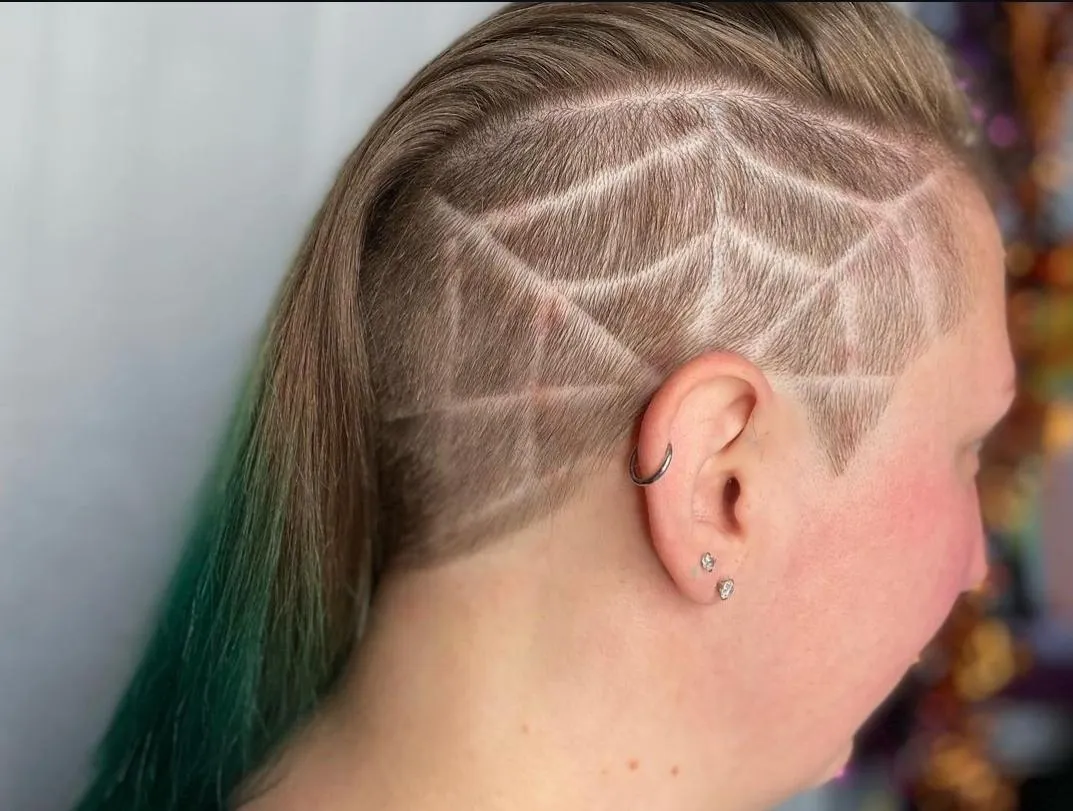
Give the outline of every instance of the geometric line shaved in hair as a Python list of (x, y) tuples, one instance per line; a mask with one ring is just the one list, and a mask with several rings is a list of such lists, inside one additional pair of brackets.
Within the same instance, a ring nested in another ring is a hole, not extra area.
[[(551, 485), (567, 467), (606, 458), (627, 432), (633, 416), (670, 370), (703, 350), (740, 352), (801, 400), (834, 473), (842, 472), (883, 412), (899, 373), (966, 310), (969, 296), (943, 184), (958, 168), (943, 149), (911, 134), (881, 131), (833, 113), (791, 107), (784, 99), (730, 83), (721, 88), (645, 90), (524, 112), (459, 140), (392, 213), (399, 239), (377, 256), (371, 297), (385, 316), (371, 336), (403, 333), (406, 349), (379, 355), (386, 470), (421, 482), (424, 505), (405, 502), (399, 537), (472, 535), (472, 515), (495, 513), (464, 494), (478, 493), (516, 517), (547, 508)], [(403, 279), (424, 304), (401, 311), (390, 305)]]
[(647, 402), (671, 371), (707, 350), (739, 353), (800, 402), (833, 475), (844, 472), (881, 418), (902, 373), (936, 338), (954, 329), (970, 309), (973, 289), (954, 190), (980, 177), (972, 116), (940, 47), (920, 25), (886, 3), (575, 3), (515, 3), (497, 11), (426, 65), (392, 102), (348, 158), (314, 220), (286, 281), (154, 636), (103, 743), (99, 769), (78, 811), (211, 811), (226, 802), (326, 695), (361, 637), (377, 580), (386, 567), (433, 561), (470, 550), (559, 507), (587, 473), (619, 460)]
[(406, 494), (392, 512), (397, 543), (431, 537), (449, 547), (480, 536), (471, 525), (478, 514), (494, 527), (497, 508), (514, 523), (549, 507), (564, 469), (585, 467), (614, 453), (646, 399), (671, 369), (706, 349), (737, 352), (755, 363), (802, 403), (832, 470), (840, 474), (882, 414), (900, 372), (967, 309), (970, 294), (943, 184), (960, 169), (942, 144), (823, 108), (793, 105), (775, 93), (729, 81), (722, 85), (620, 88), (614, 96), (584, 96), (519, 112), (461, 137), (399, 200), (379, 228), (386, 234), (366, 276), (373, 314), (374, 380), (379, 380), (384, 469), (392, 491)]

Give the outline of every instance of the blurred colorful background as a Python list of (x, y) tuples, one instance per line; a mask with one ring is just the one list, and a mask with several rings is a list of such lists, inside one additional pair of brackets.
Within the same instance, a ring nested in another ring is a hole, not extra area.
[(1073, 811), (1073, 3), (936, 2), (900, 4), (950, 45), (999, 178), (998, 214), (1007, 241), (1010, 327), (1019, 366), (1021, 390), (1014, 408), (987, 448), (979, 488), (992, 549), (993, 569), (987, 588), (962, 600), (919, 666), (861, 735), (855, 760), (838, 785), (827, 791), (828, 806), (859, 811)]

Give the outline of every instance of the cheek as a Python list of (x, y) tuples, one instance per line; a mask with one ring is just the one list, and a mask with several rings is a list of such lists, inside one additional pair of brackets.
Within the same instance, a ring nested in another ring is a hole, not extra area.
[(981, 536), (979, 511), (974, 487), (950, 468), (927, 470), (918, 466), (908, 475), (887, 478), (884, 489), (874, 491), (874, 498), (859, 498), (843, 544), (853, 550), (835, 565), (847, 596), (841, 608), (850, 614), (846, 621), (856, 628), (865, 620), (875, 636), (886, 640), (883, 647), (869, 651), (880, 662), (890, 657), (892, 667), (901, 664), (900, 657), (912, 660), (939, 629), (959, 595), (969, 586), (969, 573), (980, 548)]
[(973, 489), (950, 471), (929, 475), (915, 470), (903, 476), (888, 475), (873, 488), (860, 488), (843, 503), (850, 505), (830, 512), (808, 529), (804, 555), (796, 555), (791, 580), (803, 588), (795, 594), (796, 612), (793, 633), (811, 641), (811, 649), (802, 657), (817, 659), (819, 679), (849, 689), (859, 688), (861, 705), (856, 711), (872, 709), (863, 705), (882, 699), (939, 629), (968, 580), (967, 573), (979, 542), (979, 514)]
[(979, 507), (975, 487), (952, 471), (930, 476), (922, 475), (892, 495), (901, 502), (894, 507), (903, 518), (893, 530), (897, 548), (901, 549), (910, 582), (903, 583), (907, 601), (914, 595), (920, 610), (912, 612), (926, 627), (921, 631), (925, 634), (934, 633), (945, 618), (957, 597), (970, 586), (974, 560), (981, 550), (982, 536)]
[(800, 512), (794, 527), (786, 529), (793, 541), (780, 548), (781, 561), (775, 581), (764, 584), (763, 605), (742, 672), (771, 674), (742, 685), (743, 694), (755, 693), (746, 723), (756, 723), (758, 714), (774, 728), (811, 742), (800, 757), (831, 757), (849, 738), (897, 683), (939, 629), (967, 582), (966, 575), (979, 541), (979, 514), (974, 488), (951, 469), (926, 472), (920, 461), (901, 470), (885, 470), (872, 481), (849, 484), (822, 505), (813, 504)]

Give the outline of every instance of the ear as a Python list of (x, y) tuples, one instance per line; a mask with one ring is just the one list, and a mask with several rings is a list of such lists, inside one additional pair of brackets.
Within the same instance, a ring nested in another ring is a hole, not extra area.
[(748, 472), (757, 470), (750, 462), (763, 451), (756, 434), (758, 416), (772, 400), (772, 391), (762, 372), (740, 356), (713, 352), (692, 360), (674, 372), (652, 398), (641, 420), (634, 465), (636, 474), (642, 479), (658, 472), (671, 454), (665, 472), (650, 484), (642, 486), (654, 550), (681, 594), (699, 603), (719, 602), (717, 585), (733, 576), (753, 541), (742, 505), (752, 486)]

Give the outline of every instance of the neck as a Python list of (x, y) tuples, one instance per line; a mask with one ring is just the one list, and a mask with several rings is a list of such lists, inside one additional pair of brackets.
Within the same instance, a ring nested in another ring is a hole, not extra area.
[[(747, 808), (731, 792), (733, 768), (721, 773), (711, 747), (702, 756), (665, 734), (668, 717), (689, 716), (688, 707), (703, 699), (665, 665), (688, 640), (668, 635), (666, 624), (646, 615), (654, 604), (674, 603), (662, 578), (638, 575), (637, 566), (653, 567), (647, 545), (625, 543), (609, 554), (608, 544), (587, 544), (544, 535), (538, 540), (513, 539), (449, 565), (391, 576), (380, 587), (366, 638), (336, 697), (286, 757), (277, 792), (282, 804), (257, 806), (265, 809), (285, 808), (288, 794), (297, 807), (434, 811), (459, 808), (522, 811), (641, 808), (653, 811), (687, 811), (708, 807), (716, 796), (722, 811)], [(616, 538), (606, 519), (598, 538)], [(576, 560), (581, 548), (592, 549), (593, 561)], [(705, 733), (690, 729), (680, 740), (696, 740)], [(638, 594), (638, 582), (649, 584), (653, 594)], [(576, 572), (577, 582), (562, 579), (563, 572)]]

